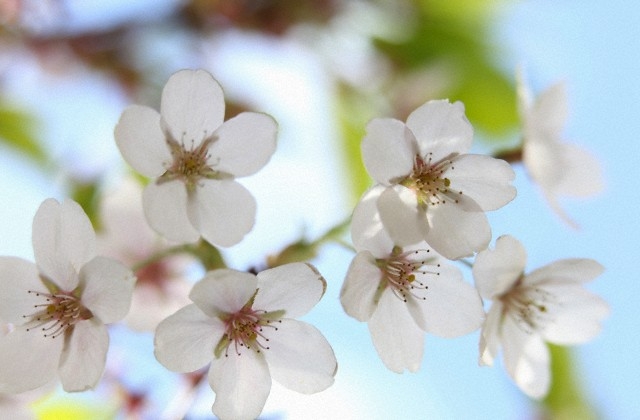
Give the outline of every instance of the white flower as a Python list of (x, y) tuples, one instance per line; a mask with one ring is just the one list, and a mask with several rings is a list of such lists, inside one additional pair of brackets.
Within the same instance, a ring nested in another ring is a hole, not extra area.
[(435, 250), (447, 258), (455, 259), (470, 255), (487, 247), (491, 238), (490, 227), (484, 212), (502, 207), (515, 197), (515, 189), (510, 183), (516, 176), (508, 163), (488, 156), (465, 153), (471, 148), (473, 129), (464, 114), (464, 105), (459, 102), (452, 104), (445, 100), (427, 102), (409, 115), (406, 123), (393, 119), (374, 119), (367, 126), (367, 133), (362, 142), (363, 161), (369, 173), (377, 183), (386, 187), (376, 202), (383, 224), (397, 245), (404, 246), (425, 240)]
[(481, 333), (480, 350), (480, 364), (491, 365), (501, 345), (505, 364), (509, 374), (522, 391), (533, 398), (542, 398), (548, 391), (550, 380), (549, 353), (545, 341), (561, 345), (568, 345), (586, 342), (596, 336), (601, 330), (601, 320), (609, 314), (608, 305), (600, 298), (587, 291), (582, 284), (602, 274), (603, 267), (592, 259), (566, 259), (557, 261), (525, 275), (526, 253), (521, 243), (511, 236), (502, 236), (496, 240), (495, 250), (486, 250), (477, 255), (473, 268), (473, 273), (477, 288), (483, 298), (493, 300)]
[(528, 174), (540, 187), (544, 196), (553, 210), (567, 223), (575, 228), (577, 225), (558, 204), (558, 196), (585, 197), (594, 195), (602, 191), (604, 184), (600, 166), (596, 158), (587, 151), (572, 144), (562, 142), (561, 135), (567, 116), (567, 98), (564, 84), (559, 83), (542, 92), (534, 102), (532, 96), (521, 72), (518, 72), (517, 87), (519, 106), (523, 135), (522, 159)]
[(53, 199), (43, 201), (35, 216), (33, 226), (33, 245), (36, 264), (14, 257), (0, 257), (0, 319), (13, 325), (14, 330), (0, 340), (0, 392), (17, 393), (34, 389), (58, 377), (66, 391), (82, 391), (96, 386), (104, 369), (109, 340), (106, 324), (123, 319), (129, 308), (134, 278), (128, 269), (116, 261), (95, 255), (95, 235), (89, 220), (79, 205), (69, 199), (59, 203)]
[[(100, 254), (117, 259), (131, 267), (162, 253), (169, 244), (163, 240), (146, 223), (142, 207), (142, 186), (133, 179), (127, 178), (114, 190), (104, 196), (100, 204), (101, 229), (98, 234), (97, 243)], [(185, 278), (185, 272), (195, 259), (182, 255), (170, 255), (150, 262), (136, 272), (136, 282), (132, 298), (131, 309), (123, 321), (132, 329), (140, 331), (153, 331), (159, 322), (190, 302), (188, 295), (193, 284)]]
[(349, 268), (341, 292), (341, 303), (347, 314), (368, 324), (374, 346), (385, 365), (394, 372), (402, 373), (405, 368), (415, 372), (419, 369), (423, 353), (424, 333), (428, 332), (443, 337), (457, 337), (471, 332), (479, 328), (485, 318), (480, 297), (473, 286), (463, 281), (461, 273), (458, 269), (443, 262), (442, 258), (428, 249), (413, 247), (409, 250), (395, 246), (384, 230), (376, 211), (376, 200), (384, 187), (376, 186), (366, 194), (354, 211), (352, 222), (353, 243), (358, 251)]
[(273, 118), (265, 114), (245, 112), (223, 123), (225, 108), (222, 89), (209, 73), (202, 70), (182, 70), (172, 75), (163, 89), (160, 114), (151, 108), (135, 105), (128, 107), (123, 113), (115, 129), (116, 142), (125, 160), (141, 174), (155, 180), (144, 189), (143, 202), (145, 214), (151, 227), (166, 238), (181, 242), (194, 242), (201, 236), (210, 243), (222, 246), (231, 246), (239, 242), (254, 225), (256, 207), (255, 198), (234, 178), (252, 175), (266, 164), (275, 150), (277, 125)]
[(228, 269), (211, 271), (193, 287), (190, 297), (194, 303), (180, 310), (159, 324), (155, 337), (155, 355), (159, 362), (172, 371), (192, 372), (211, 362), (208, 375), (209, 382), (216, 395), (213, 412), (222, 419), (253, 419), (260, 414), (270, 391), (272, 378), (288, 388), (303, 393), (314, 393), (324, 390), (333, 383), (337, 365), (333, 350), (320, 332), (309, 324), (293, 319), (306, 314), (319, 300), (325, 291), (325, 281), (311, 265), (300, 263), (292, 263), (261, 272), (257, 275)]

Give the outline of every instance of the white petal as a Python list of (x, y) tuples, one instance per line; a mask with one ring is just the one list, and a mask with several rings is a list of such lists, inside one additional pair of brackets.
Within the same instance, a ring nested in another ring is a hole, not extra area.
[(573, 197), (588, 197), (600, 193), (604, 188), (604, 181), (601, 166), (597, 158), (587, 151), (579, 147), (572, 144), (562, 144), (561, 149), (563, 158), (562, 163), (564, 169), (563, 174), (558, 183), (554, 187), (555, 192), (561, 195)]
[(551, 138), (558, 136), (562, 130), (567, 118), (568, 110), (565, 86), (562, 82), (551, 86), (544, 91), (537, 97), (533, 106), (530, 110), (529, 118), (527, 122), (529, 129), (539, 134), (538, 138), (544, 137)]
[(77, 392), (95, 388), (101, 377), (105, 367), (107, 353), (109, 345), (109, 338), (106, 326), (94, 318), (89, 320), (79, 322), (75, 324), (69, 340), (63, 350), (59, 369), (60, 379), (64, 390), (68, 392)]
[(496, 239), (495, 250), (488, 249), (479, 253), (476, 257), (472, 270), (475, 284), (482, 297), (486, 299), (492, 299), (503, 294), (511, 288), (523, 273), (526, 263), (527, 256), (526, 251), (520, 242), (512, 236), (504, 235)]
[(190, 222), (187, 213), (187, 193), (186, 186), (178, 180), (173, 181), (158, 183), (151, 183), (146, 186), (143, 192), (143, 202), (144, 212), (147, 220), (152, 229), (168, 239), (183, 243), (196, 242), (200, 235)]
[(269, 338), (268, 347), (263, 353), (268, 363), (272, 378), (287, 388), (301, 393), (308, 394), (319, 392), (333, 384), (337, 366), (337, 362), (333, 350), (323, 335), (313, 326), (304, 322), (290, 319), (283, 319), (278, 325), (278, 331), (266, 331), (264, 335)]
[(550, 193), (554, 192), (556, 187), (561, 181), (564, 176), (565, 168), (563, 164), (563, 147), (560, 143), (553, 141), (537, 141), (527, 140), (523, 146), (523, 162), (530, 177), (544, 190)]
[(516, 189), (511, 184), (515, 177), (515, 173), (507, 162), (484, 155), (466, 154), (455, 157), (452, 164), (442, 176), (451, 179), (451, 189), (455, 193), (462, 191), (464, 195), (469, 196), (485, 211), (495, 210), (502, 207), (514, 199), (516, 195)]
[(362, 322), (366, 322), (371, 318), (376, 306), (374, 299), (382, 278), (382, 274), (379, 268), (375, 264), (375, 259), (373, 255), (367, 251), (361, 251), (355, 256), (348, 269), (340, 294), (340, 300), (343, 308), (347, 314)]
[[(548, 349), (545, 343), (536, 335), (529, 335), (520, 331), (517, 326), (507, 327), (505, 324), (503, 332), (503, 341), (505, 365), (508, 373), (520, 389), (531, 398), (539, 399), (547, 394), (550, 384), (550, 358)], [(520, 333), (515, 336), (510, 333), (515, 327)]]
[(455, 267), (444, 264), (436, 270), (440, 275), (428, 275), (420, 280), (428, 287), (425, 296), (426, 300), (414, 299), (418, 304), (424, 316), (425, 323), (424, 330), (429, 333), (447, 338), (452, 338), (467, 334), (480, 328), (484, 318), (484, 312), (481, 299), (476, 289), (464, 281), (461, 272)]
[(40, 331), (25, 331), (23, 327), (18, 327), (12, 332), (5, 336), (0, 338), (0, 393), (19, 393), (37, 388), (49, 382), (57, 376), (57, 371), (64, 342), (63, 336), (55, 339), (45, 338)]
[(353, 244), (357, 251), (368, 250), (375, 256), (379, 258), (384, 258), (389, 254), (394, 245), (389, 235), (385, 230), (381, 220), (377, 205), (377, 201), (381, 193), (385, 190), (385, 186), (376, 185), (365, 193), (354, 209), (351, 221), (351, 235)]
[(129, 310), (133, 290), (135, 283), (135, 277), (129, 269), (118, 262), (105, 257), (98, 256), (83, 266), (80, 272), (80, 286), (82, 290), (81, 301), (96, 317), (106, 324), (118, 321), (125, 317)]
[(232, 180), (202, 180), (194, 192), (189, 198), (187, 207), (189, 220), (208, 242), (224, 247), (228, 247), (239, 243), (242, 239), (252, 228), (255, 222), (256, 206), (255, 199), (247, 189), (240, 184)]
[[(427, 215), (429, 222), (429, 229), (426, 235), (426, 242), (443, 256), (449, 259), (456, 259), (472, 255), (476, 252), (486, 249), (491, 239), (491, 230), (486, 216), (478, 207), (478, 211), (466, 211), (454, 203), (448, 202), (444, 204), (428, 208)], [(468, 202), (473, 202), (469, 198)]]
[(487, 314), (480, 334), (479, 351), (479, 364), (483, 365), (492, 366), (494, 360), (497, 355), (501, 342), (500, 332), (503, 316), (503, 304), (499, 301), (495, 301)]
[(193, 141), (194, 147), (198, 146), (205, 137), (209, 137), (223, 122), (224, 114), (224, 98), (222, 89), (216, 80), (207, 72), (203, 70), (182, 70), (173, 74), (169, 79), (162, 92), (161, 105), (161, 116), (165, 126), (176, 141), (189, 145)]
[(209, 159), (215, 170), (241, 177), (253, 174), (262, 168), (270, 159), (276, 148), (277, 122), (270, 116), (262, 113), (244, 112), (225, 122), (214, 132), (217, 139), (209, 148), (211, 158)]
[(157, 327), (154, 338), (154, 354), (157, 360), (169, 370), (177, 372), (191, 372), (201, 368), (211, 362), (214, 356), (214, 351), (225, 331), (224, 324), (217, 318), (210, 317), (204, 313), (195, 305), (191, 304), (181, 309), (161, 322)]
[(254, 300), (253, 308), (268, 311), (285, 310), (284, 318), (296, 318), (304, 315), (315, 306), (323, 295), (326, 288), (326, 282), (316, 268), (306, 263), (290, 263), (263, 271), (257, 275), (259, 291)]
[(271, 379), (267, 363), (262, 354), (251, 351), (245, 351), (239, 356), (234, 353), (226, 357), (221, 357), (213, 361), (210, 368), (208, 378), (211, 387), (216, 394), (215, 401), (212, 408), (215, 415), (222, 420), (252, 420), (259, 416), (263, 408), (271, 388)]
[(165, 172), (167, 164), (172, 163), (172, 157), (160, 124), (160, 114), (156, 111), (145, 106), (133, 105), (126, 108), (122, 114), (115, 128), (115, 140), (119, 150), (126, 162), (142, 175), (152, 178), (158, 177)]
[(604, 271), (604, 267), (596, 261), (591, 259), (585, 259), (574, 258), (570, 259), (563, 259), (537, 269), (526, 276), (524, 282), (528, 285), (534, 285), (542, 283), (582, 283), (590, 281), (599, 276)]
[(256, 276), (252, 274), (228, 269), (219, 269), (207, 273), (204, 278), (194, 285), (189, 297), (202, 311), (210, 316), (214, 317), (239, 311), (251, 298), (255, 294), (258, 282)]
[(82, 208), (74, 201), (67, 199), (60, 203), (53, 199), (47, 199), (41, 205), (34, 218), (32, 236), (35, 260), (41, 272), (47, 276), (64, 291), (70, 292), (76, 287), (78, 280), (77, 274), (82, 266), (95, 256), (95, 235), (92, 225)]
[(23, 315), (29, 315), (35, 312), (34, 307), (35, 304), (41, 303), (41, 299), (37, 298), (34, 293), (28, 293), (28, 291), (42, 292), (47, 293), (49, 292), (40, 280), (38, 271), (35, 265), (30, 262), (17, 257), (0, 257), (0, 285), (2, 292), (0, 295), (0, 320), (14, 324), (21, 324), (25, 322)]
[(384, 190), (377, 201), (377, 205), (381, 220), (388, 234), (395, 244), (399, 246), (412, 245), (422, 241), (427, 236), (428, 224), (424, 211), (419, 208), (415, 193), (409, 189), (401, 186), (396, 186)]
[(366, 134), (361, 143), (362, 158), (367, 171), (376, 182), (386, 185), (390, 185), (411, 174), (415, 158), (418, 152), (416, 141), (413, 135), (403, 122), (393, 119), (388, 118), (384, 119), (374, 119), (367, 124)]
[(450, 103), (446, 100), (433, 100), (424, 104), (411, 113), (407, 120), (407, 125), (416, 137), (420, 150), (421, 156), (426, 157), (428, 153), (433, 153), (429, 156), (435, 163), (453, 153), (466, 153), (471, 146), (473, 137), (473, 129), (466, 117), (464, 111), (464, 105), (460, 102)]
[(374, 346), (383, 362), (387, 368), (397, 373), (402, 373), (406, 369), (413, 372), (418, 370), (422, 361), (424, 342), (424, 333), (417, 325), (409, 313), (404, 302), (393, 294), (392, 290), (386, 289), (382, 294), (377, 308), (368, 324)]

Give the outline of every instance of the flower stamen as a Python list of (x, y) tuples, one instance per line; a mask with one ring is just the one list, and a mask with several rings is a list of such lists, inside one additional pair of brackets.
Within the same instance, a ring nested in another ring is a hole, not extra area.
[(92, 318), (93, 314), (86, 308), (82, 304), (78, 298), (71, 293), (46, 293), (33, 291), (29, 290), (27, 293), (44, 299), (45, 303), (37, 304), (33, 306), (37, 311), (30, 315), (23, 315), (23, 318), (28, 319), (26, 331), (31, 331), (37, 328), (44, 333), (44, 337), (51, 338), (55, 338), (63, 334), (75, 325), (78, 321)]
[(428, 287), (426, 284), (419, 280), (422, 276), (430, 274), (438, 276), (440, 272), (430, 269), (426, 269), (427, 266), (438, 268), (441, 264), (430, 264), (428, 254), (431, 250), (416, 250), (404, 252), (400, 247), (394, 247), (389, 258), (376, 260), (383, 273), (381, 288), (391, 287), (392, 292), (402, 301), (407, 302), (408, 295), (421, 300), (426, 300), (425, 294)]

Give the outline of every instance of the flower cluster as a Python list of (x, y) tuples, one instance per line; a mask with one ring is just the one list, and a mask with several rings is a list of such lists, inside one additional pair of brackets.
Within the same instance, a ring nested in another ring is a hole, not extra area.
[[(277, 124), (269, 115), (246, 111), (224, 122), (225, 105), (221, 86), (204, 70), (182, 70), (171, 76), (162, 93), (160, 112), (137, 104), (126, 108), (115, 128), (115, 141), (126, 162), (151, 181), (143, 188), (136, 181), (125, 182), (121, 191), (101, 201), (99, 242), (87, 215), (76, 201), (45, 199), (32, 222), (35, 264), (16, 257), (0, 257), (0, 403), (14, 404), (6, 395), (45, 389), (58, 378), (66, 392), (94, 389), (105, 369), (109, 338), (106, 325), (123, 320), (134, 330), (154, 330), (154, 357), (169, 370), (188, 374), (208, 366), (207, 380), (215, 395), (212, 412), (222, 419), (254, 419), (262, 413), (274, 379), (293, 391), (308, 394), (321, 392), (333, 384), (338, 365), (332, 347), (319, 330), (298, 318), (308, 313), (323, 297), (328, 284), (315, 267), (305, 261), (243, 271), (227, 267), (217, 246), (229, 247), (240, 242), (255, 224), (256, 199), (235, 179), (253, 174), (266, 165), (275, 149)], [(562, 259), (525, 275), (526, 251), (511, 235), (498, 237), (494, 250), (488, 249), (492, 235), (486, 212), (500, 209), (515, 198), (514, 172), (505, 160), (470, 152), (474, 133), (462, 103), (434, 99), (415, 109), (404, 122), (387, 117), (371, 120), (361, 145), (364, 165), (376, 183), (361, 197), (351, 216), (351, 237), (355, 253), (339, 293), (346, 314), (368, 325), (374, 348), (385, 366), (393, 372), (418, 371), (423, 358), (425, 333), (447, 338), (469, 334), (480, 329), (480, 364), (491, 365), (501, 348), (508, 374), (527, 395), (539, 399), (547, 393), (550, 381), (549, 354), (545, 342), (565, 345), (582, 343), (596, 336), (609, 310), (605, 302), (581, 286), (604, 271), (593, 259)], [(580, 190), (581, 170), (591, 166), (585, 155), (558, 141), (557, 132), (563, 118), (561, 94), (557, 87), (547, 92), (531, 107), (526, 89), (520, 85), (524, 139), (521, 153), (532, 178), (542, 186), (555, 209), (555, 196), (566, 188), (587, 193), (596, 187)], [(183, 273), (195, 261), (202, 264), (204, 275), (193, 285)], [(465, 280), (456, 260), (471, 266), (475, 285)], [(303, 255), (313, 255), (313, 246), (305, 243)], [(494, 302), (486, 314), (483, 299)], [(475, 256), (475, 263), (462, 259)]]

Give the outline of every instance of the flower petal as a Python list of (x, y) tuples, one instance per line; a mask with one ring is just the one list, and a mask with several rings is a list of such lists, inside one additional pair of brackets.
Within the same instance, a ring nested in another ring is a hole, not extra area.
[(204, 278), (194, 285), (189, 297), (203, 312), (212, 317), (216, 317), (225, 314), (234, 313), (240, 310), (253, 296), (256, 292), (258, 281), (255, 275), (249, 273), (228, 269), (219, 269), (207, 273)]
[(464, 154), (452, 159), (453, 163), (442, 176), (451, 179), (451, 189), (456, 192), (461, 191), (466, 195), (470, 197), (485, 211), (495, 210), (502, 207), (514, 199), (516, 195), (516, 188), (510, 184), (515, 179), (515, 173), (509, 164), (505, 161), (488, 156), (472, 154)]
[(479, 253), (476, 257), (472, 270), (476, 287), (484, 299), (492, 299), (503, 294), (513, 286), (523, 273), (526, 265), (526, 251), (520, 242), (512, 236), (504, 235), (499, 237), (496, 241), (494, 250), (488, 249)]
[(133, 289), (135, 284), (135, 277), (129, 269), (117, 261), (104, 257), (98, 256), (83, 266), (80, 272), (80, 281), (79, 285), (82, 290), (81, 301), (96, 317), (106, 324), (118, 321), (125, 317), (129, 311)]
[(370, 319), (375, 309), (376, 305), (374, 298), (378, 289), (382, 276), (380, 269), (376, 266), (374, 257), (369, 251), (361, 251), (355, 256), (348, 269), (340, 294), (340, 300), (343, 308), (348, 315), (360, 321), (365, 322)]
[(203, 70), (182, 70), (173, 74), (167, 82), (162, 92), (161, 103), (161, 114), (165, 129), (169, 131), (174, 140), (187, 144), (193, 143), (194, 147), (199, 146), (204, 138), (208, 137), (223, 123), (225, 106), (223, 91), (217, 81), (207, 72)]
[(573, 258), (560, 260), (537, 269), (526, 276), (524, 283), (531, 286), (543, 283), (582, 283), (590, 281), (600, 275), (604, 271), (604, 267), (596, 261), (591, 259), (586, 259)]
[(457, 268), (444, 263), (438, 270), (440, 275), (428, 275), (421, 279), (427, 289), (424, 300), (414, 299), (419, 305), (425, 321), (424, 330), (429, 333), (446, 338), (452, 338), (467, 334), (480, 328), (484, 318), (484, 312), (481, 299), (476, 289), (471, 285), (463, 281), (462, 274)]
[(109, 338), (106, 326), (95, 318), (76, 323), (61, 356), (59, 369), (60, 379), (64, 390), (68, 392), (77, 392), (92, 389), (97, 385), (105, 369), (106, 357), (109, 345)]
[(402, 373), (406, 368), (413, 373), (419, 369), (423, 355), (424, 333), (415, 322), (409, 313), (403, 301), (393, 294), (391, 290), (387, 288), (382, 294), (376, 310), (373, 314), (368, 324), (374, 346), (383, 362), (387, 368), (397, 373)]
[(67, 199), (60, 203), (53, 199), (47, 199), (40, 206), (34, 218), (32, 233), (35, 261), (41, 272), (56, 284), (64, 291), (70, 292), (76, 287), (78, 280), (77, 274), (82, 266), (94, 257), (96, 245), (95, 234), (89, 219), (81, 207), (74, 201)]
[(305, 263), (290, 263), (266, 270), (257, 274), (258, 284), (257, 286), (259, 290), (254, 300), (253, 309), (269, 311), (285, 310), (285, 318), (296, 318), (304, 315), (315, 306), (323, 295), (326, 288), (326, 281), (313, 265)]
[(208, 242), (225, 247), (229, 247), (240, 242), (245, 235), (251, 230), (255, 222), (256, 206), (255, 199), (245, 187), (232, 180), (202, 180), (188, 200), (187, 208), (189, 220)]
[(216, 394), (215, 401), (212, 408), (215, 415), (222, 420), (251, 420), (257, 418), (261, 412), (271, 389), (271, 379), (267, 362), (262, 354), (249, 350), (244, 352), (239, 356), (234, 353), (226, 357), (221, 357), (213, 361), (210, 368), (208, 378), (211, 387)]
[(56, 377), (64, 341), (61, 336), (56, 339), (45, 338), (40, 331), (26, 331), (23, 327), (19, 327), (0, 339), (0, 393), (19, 393), (37, 388), (47, 383)]
[(143, 204), (145, 216), (151, 228), (168, 239), (183, 243), (188, 243), (197, 241), (200, 236), (199, 232), (192, 225), (187, 215), (187, 193), (186, 186), (180, 181), (174, 180), (174, 181), (158, 183), (151, 183), (146, 186), (143, 192)]
[(131, 105), (124, 110), (115, 128), (114, 135), (117, 146), (126, 162), (142, 175), (152, 178), (158, 177), (164, 173), (167, 167), (172, 161), (172, 157), (160, 124), (160, 114), (156, 111), (145, 106)]
[(14, 324), (19, 325), (25, 322), (24, 315), (29, 315), (35, 312), (34, 305), (42, 302), (32, 293), (28, 293), (28, 291), (42, 292), (47, 293), (49, 292), (39, 278), (39, 273), (35, 264), (17, 257), (6, 257), (2, 256), (0, 259), (0, 285), (2, 292), (0, 295), (0, 320)]
[(337, 362), (333, 351), (326, 339), (316, 328), (307, 323), (291, 319), (282, 319), (278, 326), (278, 330), (264, 332), (269, 339), (269, 347), (263, 353), (268, 363), (272, 378), (287, 388), (301, 393), (308, 394), (319, 392), (333, 384), (337, 366)]
[(386, 188), (380, 185), (376, 185), (366, 192), (362, 197), (356, 206), (353, 212), (351, 222), (351, 235), (353, 244), (357, 251), (368, 250), (377, 258), (385, 258), (393, 247), (393, 242), (385, 230), (381, 220), (377, 205), (377, 201), (379, 197)]
[(273, 118), (266, 114), (251, 112), (244, 112), (224, 122), (215, 132), (217, 140), (209, 147), (210, 159), (215, 170), (231, 174), (236, 177), (241, 177), (253, 174), (267, 164), (276, 148), (277, 124)]
[(416, 137), (421, 156), (425, 157), (430, 153), (429, 157), (436, 162), (454, 153), (465, 153), (470, 149), (473, 138), (473, 128), (465, 116), (464, 105), (460, 102), (451, 103), (447, 100), (431, 100), (422, 105), (410, 114), (406, 124)]
[(362, 141), (361, 146), (363, 163), (371, 177), (379, 183), (385, 185), (397, 183), (401, 179), (411, 174), (418, 148), (414, 136), (404, 123), (394, 119), (386, 118), (384, 119), (374, 119), (367, 124), (365, 136)]
[(222, 338), (225, 331), (224, 324), (217, 318), (213, 318), (202, 312), (194, 303), (181, 309), (161, 322), (157, 327), (154, 338), (154, 354), (157, 360), (168, 369), (175, 372), (191, 372), (201, 368), (212, 361), (215, 348)]
[(558, 137), (562, 131), (567, 119), (568, 111), (565, 83), (560, 82), (551, 86), (538, 95), (528, 116), (527, 125), (529, 130), (536, 132), (536, 138), (540, 139), (544, 138), (549, 139), (553, 139)]
[(419, 209), (415, 193), (409, 189), (401, 186), (396, 186), (384, 190), (377, 201), (377, 205), (381, 221), (394, 244), (399, 246), (412, 245), (425, 239), (429, 226), (424, 212)]
[(480, 355), (479, 360), (479, 364), (488, 366), (492, 366), (494, 360), (498, 353), (501, 342), (500, 332), (503, 318), (503, 304), (499, 301), (495, 301), (488, 312), (483, 325), (480, 336), (479, 351)]
[(588, 197), (600, 193), (604, 188), (604, 181), (601, 166), (597, 158), (587, 151), (579, 147), (572, 144), (561, 144), (564, 171), (562, 176), (554, 187), (554, 191), (558, 194), (573, 197)]
[[(478, 207), (476, 211), (467, 211), (459, 206), (452, 203), (430, 207), (427, 212), (427, 217), (429, 221), (429, 229), (426, 235), (426, 242), (439, 253), (448, 259), (457, 259), (471, 255), (486, 248), (491, 240), (491, 230), (486, 215)], [(473, 203), (472, 199), (467, 199), (466, 207)]]

